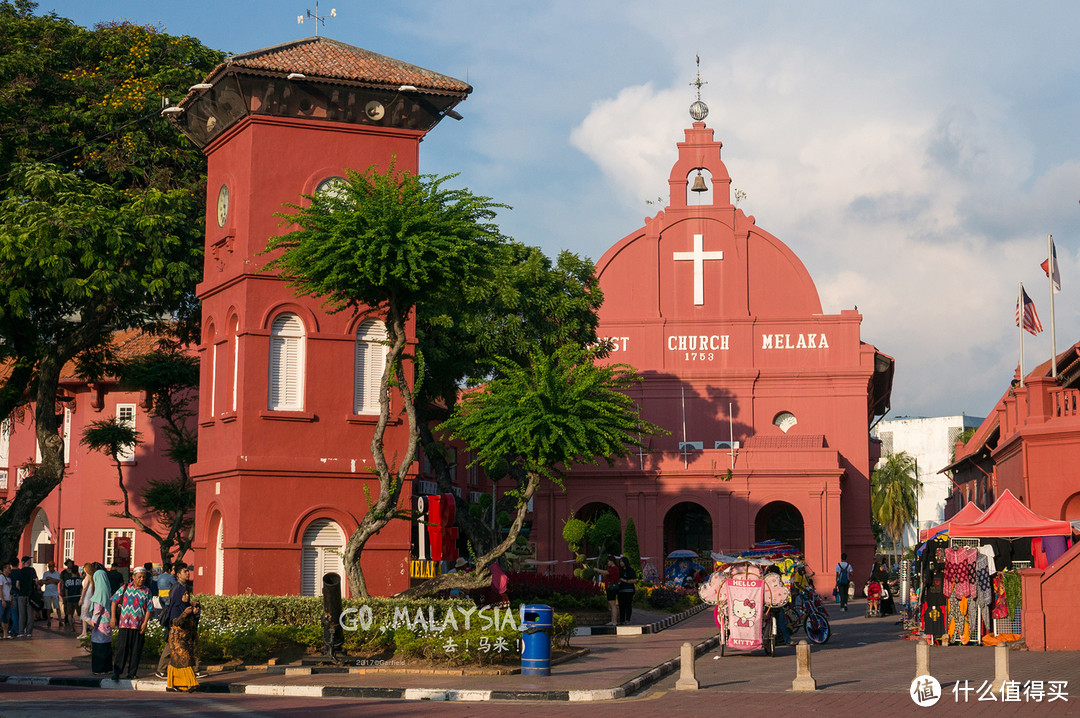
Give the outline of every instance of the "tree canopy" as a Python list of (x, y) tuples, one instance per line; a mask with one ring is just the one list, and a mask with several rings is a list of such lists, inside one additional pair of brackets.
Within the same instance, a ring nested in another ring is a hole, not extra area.
[(0, 0), (0, 280), (5, 288), (0, 303), (0, 417), (33, 402), (41, 460), (0, 515), (0, 555), (14, 555), (20, 534), (34, 509), (63, 478), (62, 445), (55, 406), (61, 371), (68, 361), (99, 357), (115, 330), (146, 326), (193, 327), (197, 316), (194, 288), (201, 273), (204, 157), (159, 116), (162, 96), (179, 98), (223, 58), (191, 38), (176, 38), (156, 29), (121, 23), (86, 29), (55, 15), (35, 16), (35, 2)]
[(922, 484), (917, 478), (915, 460), (905, 452), (889, 453), (885, 458), (885, 462), (871, 473), (871, 507), (873, 519), (878, 522), (893, 541), (895, 550), (899, 546), (902, 550), (903, 532), (905, 527), (918, 519), (918, 497), (922, 492)]

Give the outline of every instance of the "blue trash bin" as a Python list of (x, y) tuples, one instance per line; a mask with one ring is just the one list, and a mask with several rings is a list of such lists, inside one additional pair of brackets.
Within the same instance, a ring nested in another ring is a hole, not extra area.
[(550, 676), (551, 643), (553, 630), (553, 609), (549, 605), (531, 604), (523, 607), (523, 618), (521, 628), (523, 634), (522, 667), (522, 675)]

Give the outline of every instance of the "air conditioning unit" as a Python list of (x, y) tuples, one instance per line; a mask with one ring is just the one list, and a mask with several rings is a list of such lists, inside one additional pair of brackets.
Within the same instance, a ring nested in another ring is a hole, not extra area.
[(738, 441), (715, 441), (714, 448), (718, 450), (737, 450), (741, 447), (741, 443)]
[(679, 442), (679, 451), (682, 452), (683, 451), (696, 450), (700, 451), (703, 450), (703, 441), (688, 441), (686, 442)]

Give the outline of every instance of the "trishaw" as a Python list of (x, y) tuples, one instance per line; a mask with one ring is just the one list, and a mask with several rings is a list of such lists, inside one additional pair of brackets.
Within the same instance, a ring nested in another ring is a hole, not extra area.
[(705, 602), (714, 605), (714, 619), (720, 632), (721, 657), (728, 650), (754, 650), (761, 647), (767, 655), (773, 656), (782, 632), (779, 625), (780, 620), (787, 620), (792, 635), (799, 630), (805, 630), (808, 639), (815, 644), (827, 643), (831, 635), (826, 609), (811, 583), (802, 588), (792, 586), (792, 581), (781, 572), (780, 565), (789, 571), (788, 576), (800, 570), (801, 564), (790, 560), (778, 562), (767, 559), (747, 559), (736, 557), (714, 556), (720, 566), (699, 589), (699, 594)]

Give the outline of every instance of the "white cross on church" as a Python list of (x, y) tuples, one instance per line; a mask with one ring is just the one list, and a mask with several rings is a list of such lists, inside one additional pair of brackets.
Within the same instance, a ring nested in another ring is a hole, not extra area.
[(713, 251), (707, 252), (703, 251), (703, 234), (694, 234), (693, 252), (673, 252), (674, 261), (683, 261), (692, 260), (694, 272), (694, 305), (704, 305), (704, 260), (723, 260), (723, 251)]

